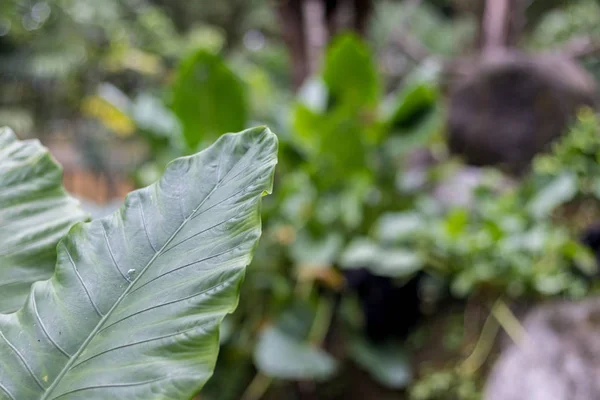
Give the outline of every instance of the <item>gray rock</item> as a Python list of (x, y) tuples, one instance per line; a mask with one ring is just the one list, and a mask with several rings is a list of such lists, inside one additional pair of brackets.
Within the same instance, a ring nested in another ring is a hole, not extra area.
[(548, 304), (538, 307), (531, 311), (524, 320), (524, 327), (527, 333), (521, 345), (512, 344), (502, 353), (489, 375), (485, 391), (485, 400), (600, 400), (600, 297), (579, 302), (564, 302)]

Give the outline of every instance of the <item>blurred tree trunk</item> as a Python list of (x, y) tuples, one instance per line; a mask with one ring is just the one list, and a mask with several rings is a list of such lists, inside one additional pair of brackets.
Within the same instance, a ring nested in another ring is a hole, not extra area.
[(299, 88), (306, 78), (316, 71), (320, 64), (320, 58), (327, 43), (337, 33), (350, 30), (362, 35), (366, 34), (367, 24), (373, 9), (373, 0), (281, 0), (276, 3), (276, 8), (280, 22), (283, 36), (288, 48), (292, 65), (292, 72), (294, 88)]
[(277, 3), (277, 10), (282, 30), (283, 38), (287, 45), (292, 67), (292, 76), (294, 88), (298, 88), (308, 74), (308, 59), (306, 53), (304, 25), (302, 15), (303, 15), (302, 0), (283, 0)]
[(527, 3), (523, 0), (487, 0), (484, 2), (478, 2), (478, 13), (480, 16), (480, 30), (479, 34), (480, 42), (480, 50), (485, 53), (494, 52), (504, 49), (516, 47), (525, 27), (525, 12), (527, 8)]

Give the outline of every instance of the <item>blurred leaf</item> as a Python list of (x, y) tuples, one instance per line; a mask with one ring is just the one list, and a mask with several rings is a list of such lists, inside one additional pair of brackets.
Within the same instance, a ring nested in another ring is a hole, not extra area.
[(348, 106), (339, 106), (324, 114), (314, 113), (302, 104), (297, 104), (294, 111), (294, 129), (297, 134), (296, 138), (301, 146), (309, 153), (312, 161), (311, 167), (317, 171), (328, 170), (327, 174), (321, 175), (319, 180), (325, 185), (329, 186), (335, 182), (339, 184), (341, 179), (346, 179), (355, 172), (366, 170), (366, 155), (368, 148), (368, 139), (369, 127), (364, 124), (356, 114), (355, 108)]
[(338, 291), (342, 289), (344, 285), (344, 276), (337, 270), (330, 266), (319, 264), (303, 264), (298, 271), (297, 278), (299, 282), (318, 282), (324, 285), (331, 290)]
[(184, 41), (186, 45), (186, 50), (191, 51), (198, 49), (201, 49), (215, 53), (219, 52), (223, 47), (226, 41), (225, 32), (218, 27), (208, 25), (204, 25), (192, 27), (189, 31)]
[(300, 265), (304, 264), (328, 266), (332, 265), (336, 259), (343, 245), (343, 238), (341, 234), (331, 232), (322, 237), (312, 237), (308, 231), (304, 230), (297, 233), (296, 239), (290, 247), (290, 254), (295, 263)]
[(394, 249), (386, 249), (379, 254), (374, 265), (372, 272), (380, 276), (385, 276), (397, 278), (403, 278), (411, 276), (423, 267), (424, 263), (420, 255), (414, 251), (408, 249), (396, 248)]
[(124, 70), (129, 70), (137, 72), (141, 74), (152, 76), (160, 74), (163, 69), (161, 59), (155, 55), (137, 48), (125, 46), (114, 51), (106, 61), (106, 68), (112, 72), (121, 72)]
[(31, 284), (37, 281), (47, 279), (53, 274), (56, 261), (56, 245), (75, 223), (87, 219), (87, 215), (82, 211), (75, 199), (68, 195), (62, 186), (62, 170), (49, 153), (37, 140), (18, 141), (13, 132), (5, 128), (0, 128), (0, 313), (8, 313), (18, 310), (23, 304), (30, 291)]
[(341, 193), (339, 205), (341, 221), (348, 230), (353, 230), (358, 228), (363, 221), (365, 204), (368, 195), (372, 189), (372, 181), (371, 176), (367, 173), (362, 174), (356, 174), (355, 176), (347, 178), (346, 182), (347, 188)]
[(456, 364), (451, 364), (450, 368), (440, 369), (437, 365), (435, 369), (427, 368), (426, 372), (413, 384), (409, 390), (409, 400), (481, 400), (485, 398), (482, 392), (482, 380), (479, 374), (464, 373), (460, 368), (456, 368)]
[(568, 258), (573, 260), (576, 267), (586, 274), (590, 276), (598, 272), (598, 263), (595, 256), (594, 251), (574, 241), (573, 241), (566, 244), (563, 248), (564, 253)]
[(376, 345), (367, 341), (365, 338), (356, 336), (350, 341), (350, 357), (362, 368), (366, 371), (379, 383), (389, 388), (396, 389), (402, 389), (408, 386), (411, 382), (413, 378), (410, 362), (406, 350), (398, 344), (392, 343), (380, 344)]
[(328, 93), (327, 87), (321, 79), (313, 77), (311, 77), (300, 87), (298, 94), (298, 100), (301, 104), (314, 113), (321, 113), (326, 110)]
[(322, 350), (312, 346), (288, 335), (276, 327), (268, 327), (261, 332), (258, 343), (254, 352), (254, 358), (257, 368), (264, 374), (273, 378), (287, 380), (309, 380), (322, 381), (330, 378), (337, 372), (337, 362), (328, 354)]
[(159, 179), (164, 170), (164, 166), (161, 165), (155, 162), (148, 162), (139, 167), (136, 171), (136, 180), (140, 186), (147, 186)]
[(388, 123), (395, 129), (408, 129), (418, 124), (423, 120), (425, 116), (433, 111), (437, 105), (438, 95), (437, 88), (432, 84), (428, 82), (417, 82), (402, 89), (394, 98), (393, 105), (389, 106), (388, 115)]
[(320, 147), (320, 138), (322, 127), (325, 123), (325, 118), (320, 114), (315, 112), (305, 105), (300, 103), (297, 103), (293, 110), (293, 127), (296, 134), (296, 138), (306, 150), (312, 153), (318, 152)]
[(400, 33), (407, 35), (415, 39), (434, 55), (442, 55), (448, 57), (460, 56), (471, 45), (476, 33), (476, 19), (469, 13), (458, 13), (451, 18), (447, 18), (432, 6), (432, 2), (439, 3), (452, 4), (452, 0), (430, 0), (421, 2), (415, 10), (413, 2), (397, 2), (393, 1), (375, 2), (375, 11), (370, 28), (371, 33), (370, 38), (379, 51), (391, 53), (388, 57), (395, 56), (390, 66), (385, 66), (395, 75), (405, 75), (407, 68), (407, 56), (397, 51), (394, 42)]
[(445, 226), (446, 230), (451, 237), (458, 237), (467, 228), (469, 221), (469, 214), (468, 210), (460, 208), (456, 208), (450, 212), (447, 216), (445, 220)]
[(380, 84), (374, 60), (370, 50), (366, 43), (358, 37), (352, 34), (345, 34), (335, 38), (326, 53), (325, 58), (323, 78), (334, 103), (349, 103), (355, 105), (375, 105), (379, 99), (380, 91)]
[(344, 268), (352, 269), (355, 268), (366, 268), (373, 263), (380, 251), (380, 247), (374, 242), (366, 238), (356, 238), (348, 245), (340, 257), (340, 265)]
[(190, 149), (195, 149), (202, 143), (210, 142), (224, 132), (240, 131), (246, 124), (248, 110), (244, 86), (237, 76), (228, 68), (220, 57), (203, 50), (201, 50), (181, 62), (173, 87), (173, 98), (172, 107), (181, 123), (185, 140)]
[(274, 325), (279, 330), (284, 334), (298, 341), (303, 342), (308, 339), (315, 316), (316, 312), (315, 304), (306, 299), (297, 297), (292, 299), (290, 303), (288, 303), (278, 317)]
[(466, 269), (459, 272), (452, 280), (450, 288), (453, 295), (459, 298), (465, 298), (468, 294), (473, 292), (475, 288), (477, 281), (477, 277), (473, 269)]
[(576, 176), (571, 173), (567, 172), (558, 176), (537, 193), (527, 206), (529, 212), (534, 216), (538, 218), (546, 216), (557, 207), (572, 199), (576, 194), (578, 189)]
[(229, 340), (234, 332), (234, 323), (232, 320), (231, 314), (230, 314), (226, 316), (225, 317), (222, 321), (219, 333), (219, 343), (221, 346), (229, 341)]
[(416, 212), (402, 212), (398, 213), (386, 213), (380, 217), (375, 227), (375, 237), (379, 240), (386, 243), (392, 243), (407, 239), (413, 238), (413, 236), (425, 222), (424, 218)]
[(147, 131), (166, 138), (178, 137), (180, 134), (180, 129), (179, 122), (170, 110), (157, 98), (149, 94), (142, 93), (135, 98), (131, 105), (131, 115), (133, 119), (138, 127)]
[(340, 264), (344, 269), (365, 268), (374, 274), (380, 276), (385, 276), (395, 278), (404, 278), (412, 275), (423, 267), (424, 263), (420, 255), (416, 252), (408, 249), (400, 248), (384, 248), (365, 238), (359, 238), (354, 240), (349, 244), (340, 257)]
[(131, 136), (135, 131), (135, 123), (129, 118), (128, 114), (100, 96), (90, 96), (82, 100), (81, 110), (84, 115), (98, 119), (105, 127), (118, 135), (118, 136), (125, 137)]
[(11, 128), (15, 131), (20, 134), (25, 135), (33, 131), (34, 125), (34, 121), (32, 113), (26, 109), (22, 108), (0, 108), (0, 126), (6, 126)]
[(65, 79), (78, 68), (81, 67), (86, 58), (86, 49), (83, 43), (79, 43), (68, 40), (62, 41), (58, 38), (54, 38), (53, 42), (45, 42), (43, 47), (34, 52), (26, 64), (21, 66), (20, 74), (28, 74), (33, 77), (39, 79)]

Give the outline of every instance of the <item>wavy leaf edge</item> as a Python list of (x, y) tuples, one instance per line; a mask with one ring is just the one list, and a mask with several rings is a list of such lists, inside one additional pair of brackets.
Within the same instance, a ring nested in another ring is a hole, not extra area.
[[(77, 223), (70, 229), (68, 234), (58, 243), (59, 258), (57, 262), (57, 269), (54, 274), (49, 280), (36, 282), (31, 289), (26, 305), (13, 314), (0, 314), (0, 342), (4, 341), (29, 372), (39, 387), (43, 389), (41, 400), (69, 397), (79, 391), (90, 389), (90, 387), (55, 393), (56, 389), (71, 370), (81, 364), (99, 355), (96, 354), (80, 362), (80, 358), (104, 328), (108, 328), (107, 323), (114, 314), (113, 313), (122, 303), (123, 299), (133, 292), (144, 287), (160, 277), (152, 279), (132, 290), (158, 258), (170, 250), (169, 245), (188, 222), (201, 214), (195, 214), (210, 199), (221, 183), (218, 179), (214, 187), (206, 195), (173, 233), (169, 237), (160, 248), (155, 247), (148, 229), (142, 212), (143, 230), (150, 246), (154, 250), (154, 254), (150, 260), (146, 262), (144, 267), (136, 277), (130, 281), (123, 293), (116, 299), (110, 308), (95, 325), (82, 343), (78, 345), (76, 353), (69, 353), (61, 347), (57, 341), (52, 339), (42, 321), (36, 307), (41, 306), (36, 300), (36, 288), (44, 285), (46, 290), (52, 290), (59, 286), (60, 274), (65, 272), (58, 268), (61, 264), (60, 257), (68, 256), (73, 266), (74, 271), (82, 286), (91, 304), (98, 315), (102, 315), (102, 305), (96, 305), (92, 299), (92, 294), (86, 286), (82, 277), (78, 271), (76, 264), (68, 250), (69, 246), (76, 247), (79, 233), (85, 229), (88, 237), (95, 226), (102, 226), (105, 236), (107, 227), (110, 221), (119, 218), (122, 222), (126, 213), (135, 206), (134, 202), (139, 201), (140, 209), (143, 210), (142, 197), (144, 191), (150, 194), (152, 200), (152, 194), (162, 185), (168, 183), (166, 177), (170, 170), (185, 164), (185, 162), (196, 158), (200, 159), (204, 156), (209, 159), (214, 148), (220, 149), (216, 171), (219, 176), (221, 172), (221, 165), (223, 154), (226, 150), (239, 151), (235, 146), (244, 144), (240, 142), (244, 137), (251, 138), (255, 136), (255, 146), (260, 146), (256, 143), (263, 139), (269, 143), (261, 145), (268, 151), (265, 164), (258, 170), (264, 170), (269, 174), (260, 178), (258, 190), (256, 200), (249, 202), (248, 213), (250, 223), (256, 222), (255, 226), (249, 228), (250, 234), (245, 233), (251, 244), (239, 258), (243, 261), (236, 271), (232, 268), (233, 274), (237, 276), (234, 300), (225, 307), (225, 312), (220, 313), (213, 321), (209, 321), (203, 328), (200, 323), (193, 325), (193, 329), (200, 328), (209, 330), (214, 327), (214, 338), (215, 354), (209, 365), (204, 365), (207, 369), (201, 379), (195, 377), (196, 387), (185, 392), (192, 395), (198, 391), (212, 374), (217, 357), (218, 349), (219, 326), (225, 316), (236, 308), (239, 301), (239, 286), (244, 279), (245, 268), (249, 265), (261, 234), (260, 213), (261, 197), (272, 192), (274, 172), (277, 161), (277, 138), (267, 127), (259, 127), (247, 129), (238, 133), (230, 133), (222, 135), (212, 146), (194, 155), (179, 158), (170, 162), (164, 175), (154, 184), (142, 189), (137, 190), (127, 195), (124, 205), (112, 215), (87, 223)], [(38, 325), (54, 347), (69, 357), (68, 361), (47, 387), (44, 383), (49, 381), (48, 375), (39, 376), (34, 369), (41, 369), (37, 364), (33, 368), (28, 365), (27, 354), (22, 354), (20, 349), (13, 345), (5, 335), (10, 333), (6, 326), (11, 323), (9, 319), (13, 319), (12, 323), (19, 327), (20, 320), (34, 317), (27, 315), (28, 311), (38, 318)], [(0, 394), (5, 393), (11, 400), (16, 398), (7, 386), (0, 380)], [(228, 175), (246, 155), (252, 151), (252, 146), (248, 146), (246, 153), (240, 157), (223, 178), (223, 183)], [(240, 193), (245, 194), (250, 186), (220, 202), (213, 204), (210, 208), (221, 205), (233, 198)], [(123, 273), (110, 249), (110, 243), (107, 238), (108, 249), (115, 265), (121, 274)], [(243, 173), (249, 175), (257, 171), (250, 169), (240, 171), (234, 178)], [(164, 379), (156, 379), (138, 383), (142, 384), (151, 384)], [(221, 282), (207, 289), (206, 291), (212, 290), (225, 283)], [(6, 375), (6, 371), (2, 375), (2, 363), (0, 358), (0, 378)], [(215, 271), (220, 274), (225, 274), (227, 270), (223, 269)], [(205, 277), (207, 281), (211, 279), (213, 274), (208, 273)], [(190, 238), (188, 238), (172, 247), (178, 246)], [(75, 258), (80, 259), (82, 254), (77, 254)], [(177, 336), (185, 331), (176, 331)], [(181, 209), (181, 198), (178, 198), (179, 205)], [(256, 216), (256, 220), (252, 220), (251, 216)], [(41, 289), (42, 294), (48, 294)], [(244, 219), (243, 224), (249, 221)], [(169, 270), (165, 274), (173, 272)], [(224, 183), (221, 188), (226, 187)], [(165, 196), (169, 197), (167, 191)], [(110, 230), (114, 228), (109, 225)], [(18, 396), (19, 400), (23, 397)], [(205, 165), (199, 166), (205, 168)], [(33, 309), (32, 313), (29, 308)], [(121, 321), (117, 321), (114, 325)], [(114, 350), (110, 349), (106, 352)]]
[(63, 184), (63, 169), (47, 148), (37, 139), (29, 139), (21, 140), (9, 127), (0, 127), (0, 309), (0, 313), (9, 313), (17, 311), (25, 302), (31, 288), (31, 284), (38, 280), (51, 278), (56, 262), (56, 246), (72, 225), (80, 221), (89, 221), (89, 214), (83, 210), (79, 201), (68, 193)]

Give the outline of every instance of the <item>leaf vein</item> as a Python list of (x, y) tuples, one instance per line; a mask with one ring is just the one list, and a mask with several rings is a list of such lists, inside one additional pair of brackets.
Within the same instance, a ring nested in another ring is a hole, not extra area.
[(35, 290), (32, 290), (31, 301), (33, 310), (43, 332), (50, 342), (64, 355), (68, 358), (72, 356), (67, 352), (52, 338), (44, 324), (38, 311), (35, 296)]
[(22, 354), (20, 352), (5, 336), (2, 332), (3, 331), (0, 331), (0, 335), (11, 349), (17, 356), (23, 364), (31, 376), (39, 387), (43, 390), (45, 390), (45, 388), (41, 382), (33, 372), (33, 371)]
[(194, 219), (202, 215), (206, 212), (210, 210), (219, 205), (221, 205), (240, 194), (244, 192), (248, 189), (246, 188), (236, 192), (219, 202), (202, 211), (202, 212), (195, 215), (190, 219)]
[(150, 383), (154, 383), (160, 381), (165, 380), (165, 378), (159, 378), (141, 382), (129, 383), (125, 383), (102, 385), (88, 386), (80, 388), (74, 389), (70, 391), (63, 393), (53, 399), (57, 399), (67, 395), (79, 392), (88, 390), (110, 388), (124, 388), (145, 385)]
[[(222, 282), (188, 296), (167, 302), (143, 309), (134, 313), (128, 315), (106, 326), (99, 331), (98, 330), (98, 334), (115, 325), (121, 322), (130, 318), (141, 314), (145, 312), (149, 311), (165, 306), (174, 304), (183, 301), (187, 300), (192, 298), (206, 293), (221, 286), (228, 286), (231, 282)], [(202, 277), (207, 278), (222, 271), (217, 271)]]
[(70, 371), (93, 359), (111, 352), (134, 346), (164, 339), (187, 333), (188, 332), (198, 328), (204, 330), (201, 325), (197, 325), (190, 328), (180, 331), (173, 333), (152, 338), (129, 343), (122, 345), (113, 347), (96, 354), (85, 359), (77, 363), (70, 367), (69, 371)]
[(237, 250), (239, 246), (234, 248), (226, 250), (220, 253), (215, 254), (195, 261), (178, 267), (174, 269), (168, 271), (153, 278), (142, 285), (133, 290), (128, 293), (131, 294), (135, 292), (153, 282), (163, 277), (172, 273), (191, 266), (201, 262), (209, 260), (220, 256), (228, 253), (234, 250)]
[(109, 241), (107, 234), (106, 229), (103, 223), (101, 223), (102, 229), (103, 227), (103, 232), (104, 236), (107, 246), (109, 252), (112, 260), (115, 267), (123, 278), (124, 279), (128, 282), (132, 281), (123, 273), (116, 260), (114, 254), (112, 250), (112, 247)]
[(143, 206), (143, 202), (140, 198), (140, 209), (142, 222), (145, 234), (150, 245), (154, 252), (156, 253), (158, 252), (151, 239), (149, 235), (149, 233), (146, 222), (144, 210)]
[(228, 222), (235, 218), (238, 215), (233, 215), (233, 216), (210, 227), (200, 231), (192, 235), (187, 238), (182, 240), (176, 244), (166, 249), (162, 254), (163, 255), (169, 251), (173, 249), (187, 241), (199, 235)]
[[(146, 264), (139, 274), (119, 297), (108, 312), (99, 322), (83, 342), (78, 350), (60, 372), (54, 381), (45, 392), (41, 400), (47, 399), (51, 392), (59, 383), (64, 376), (71, 368), (78, 356), (82, 353), (97, 334), (98, 331), (106, 321), (108, 317), (118, 306), (127, 295), (131, 293), (131, 289), (139, 280), (160, 255), (160, 252), (167, 248), (167, 247), (193, 216), (212, 195), (223, 183), (223, 180), (217, 182), (213, 188), (192, 212), (170, 236), (165, 242), (159, 251), (155, 250), (155, 254)], [(240, 163), (244, 157), (243, 155), (236, 163), (236, 165)], [(144, 228), (147, 236), (148, 232), (144, 221)], [(143, 206), (141, 207), (143, 217)], [(228, 172), (224, 178), (230, 173)], [(153, 246), (151, 242), (149, 243)]]
[(81, 276), (78, 271), (75, 263), (69, 251), (66, 246), (67, 245), (64, 245), (65, 251), (69, 258), (71, 264), (75, 273), (85, 292), (92, 306), (98, 315), (99, 315), (102, 319), (103, 315), (100, 311), (92, 298), (90, 293)]
[(9, 390), (5, 386), (0, 383), (0, 390), (1, 390), (7, 394), (9, 396), (10, 400), (16, 400), (16, 399)]

